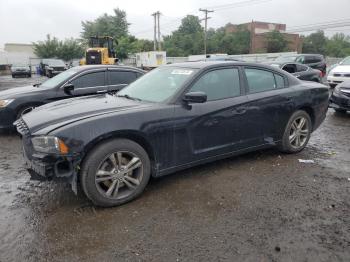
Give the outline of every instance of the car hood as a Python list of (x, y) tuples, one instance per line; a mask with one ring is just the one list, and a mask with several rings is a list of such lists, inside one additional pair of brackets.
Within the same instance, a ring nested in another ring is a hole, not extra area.
[(331, 73), (350, 73), (350, 65), (341, 65), (337, 66), (331, 70)]
[(34, 133), (43, 128), (48, 128), (52, 130), (71, 123), (88, 118), (105, 114), (126, 110), (151, 106), (152, 104), (128, 99), (106, 94), (104, 95), (97, 95), (63, 100), (45, 105), (37, 108), (22, 117), (31, 133)]
[(29, 86), (25, 86), (23, 87), (11, 88), (0, 92), (0, 99), (10, 99), (15, 98), (24, 94), (32, 93), (35, 92), (39, 92), (41, 91), (39, 87)]

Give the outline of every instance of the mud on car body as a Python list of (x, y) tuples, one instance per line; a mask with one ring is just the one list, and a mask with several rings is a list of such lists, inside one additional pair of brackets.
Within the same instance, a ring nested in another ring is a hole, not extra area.
[(288, 153), (300, 152), (306, 145), (311, 134), (324, 120), (328, 106), (328, 88), (318, 83), (303, 82), (279, 69), (264, 65), (239, 62), (196, 62), (163, 66), (145, 75), (114, 95), (105, 94), (60, 101), (40, 107), (25, 115), (16, 123), (18, 131), (22, 134), (24, 151), (30, 172), (45, 177), (67, 177), (71, 182), (75, 190), (79, 180), (85, 195), (97, 205), (104, 206), (113, 206), (123, 204), (139, 196), (147, 185), (150, 176), (158, 177), (200, 164), (254, 150), (275, 146)]

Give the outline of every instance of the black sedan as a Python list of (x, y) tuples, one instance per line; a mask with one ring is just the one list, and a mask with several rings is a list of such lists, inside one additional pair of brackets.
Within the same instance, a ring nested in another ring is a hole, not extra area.
[(346, 81), (342, 83), (337, 85), (334, 90), (330, 98), (330, 103), (329, 107), (333, 108), (336, 112), (342, 113), (346, 113), (346, 111), (350, 111), (350, 81)]
[(271, 62), (270, 65), (273, 66), (278, 67), (283, 70), (293, 75), (301, 80), (310, 81), (321, 83), (322, 79), (322, 73), (320, 70), (314, 69), (305, 65), (297, 63), (283, 63)]
[(58, 100), (79, 96), (91, 95), (97, 93), (116, 92), (141, 76), (146, 72), (132, 67), (108, 65), (110, 66), (103, 66), (89, 66), (75, 67), (63, 72), (39, 85), (20, 87), (6, 90), (0, 92), (0, 129), (9, 129), (13, 128), (13, 122), (25, 113), (29, 112), (34, 108), (41, 105)]
[(77, 190), (77, 181), (79, 181), (87, 197), (99, 206), (113, 206), (125, 203), (139, 196), (143, 191), (151, 176), (158, 177), (200, 164), (243, 153), (269, 147), (278, 146), (283, 152), (294, 153), (301, 151), (307, 144), (312, 132), (317, 129), (324, 119), (328, 108), (328, 88), (318, 83), (303, 82), (279, 69), (263, 65), (238, 62), (196, 62), (163, 66), (150, 72), (114, 95), (107, 94), (60, 101), (40, 107), (25, 115), (16, 122), (18, 131), (22, 134), (24, 152), (28, 170), (34, 177), (57, 178), (65, 177), (71, 181), (73, 190)]

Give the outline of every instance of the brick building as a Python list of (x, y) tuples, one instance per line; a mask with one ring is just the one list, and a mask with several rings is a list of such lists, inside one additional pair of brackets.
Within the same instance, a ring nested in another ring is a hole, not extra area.
[(288, 42), (288, 51), (295, 51), (299, 53), (302, 51), (302, 38), (297, 34), (286, 33), (286, 24), (272, 23), (263, 22), (255, 21), (251, 21), (253, 22), (236, 25), (230, 24), (226, 25), (226, 32), (235, 32), (240, 28), (244, 28), (251, 32), (250, 47), (250, 53), (255, 53), (266, 52), (266, 33), (273, 31), (278, 31), (283, 34), (285, 38)]

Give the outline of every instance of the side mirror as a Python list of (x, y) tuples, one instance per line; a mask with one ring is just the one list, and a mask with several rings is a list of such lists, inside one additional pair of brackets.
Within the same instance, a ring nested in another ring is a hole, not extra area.
[(63, 88), (65, 93), (69, 95), (72, 95), (72, 93), (74, 90), (74, 85), (70, 83), (66, 84)]
[(207, 101), (207, 95), (203, 92), (188, 92), (190, 93), (186, 93), (182, 100), (188, 103), (203, 103)]

